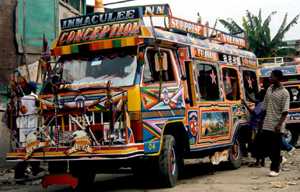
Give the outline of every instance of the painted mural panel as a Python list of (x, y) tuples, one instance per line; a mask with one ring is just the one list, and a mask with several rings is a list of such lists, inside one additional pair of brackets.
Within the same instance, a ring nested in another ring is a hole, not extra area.
[(230, 125), (229, 111), (202, 111), (201, 116), (202, 116), (201, 129), (201, 137), (218, 136), (223, 136), (228, 134), (229, 133)]

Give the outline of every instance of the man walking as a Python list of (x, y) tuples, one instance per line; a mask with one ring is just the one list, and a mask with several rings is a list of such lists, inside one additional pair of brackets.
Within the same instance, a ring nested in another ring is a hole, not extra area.
[(263, 146), (265, 154), (270, 157), (271, 163), (270, 171), (269, 176), (274, 177), (279, 176), (280, 167), (281, 161), (282, 163), (281, 150), (282, 134), (284, 133), (285, 125), (285, 121), (288, 114), (290, 99), (289, 92), (282, 86), (281, 82), (283, 78), (283, 73), (279, 70), (274, 70), (271, 74), (270, 81), (271, 85), (268, 89), (263, 103), (263, 107), (266, 111), (266, 115), (264, 120), (263, 127), (262, 137), (265, 142)]

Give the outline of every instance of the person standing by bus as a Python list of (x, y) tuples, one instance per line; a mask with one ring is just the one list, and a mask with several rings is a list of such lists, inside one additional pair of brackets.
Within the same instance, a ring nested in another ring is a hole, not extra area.
[(245, 106), (250, 113), (250, 116), (249, 127), (251, 131), (251, 139), (250, 143), (247, 143), (252, 145), (251, 150), (252, 156), (256, 158), (256, 162), (249, 165), (251, 167), (257, 167), (261, 166), (264, 167), (265, 163), (265, 159), (262, 152), (261, 147), (263, 143), (261, 136), (262, 128), (263, 121), (265, 116), (265, 111), (263, 108), (263, 104), (265, 93), (265, 91), (260, 91), (260, 92), (256, 94), (255, 98), (256, 98), (255, 104), (255, 108), (253, 109), (246, 104), (248, 103), (244, 100), (242, 100), (242, 104)]
[(281, 82), (283, 79), (283, 73), (279, 70), (274, 70), (271, 74), (270, 81), (271, 85), (268, 89), (264, 98), (263, 107), (266, 111), (266, 115), (263, 124), (262, 133), (262, 137), (264, 140), (263, 146), (265, 154), (271, 158), (271, 164), (269, 176), (274, 177), (278, 176), (280, 169), (280, 165), (282, 161), (281, 152), (282, 134), (284, 133), (286, 117), (287, 117), (290, 103), (290, 99), (289, 92), (282, 86)]

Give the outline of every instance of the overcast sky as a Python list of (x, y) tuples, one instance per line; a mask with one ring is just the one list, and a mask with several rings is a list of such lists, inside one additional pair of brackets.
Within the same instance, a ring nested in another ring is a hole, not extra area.
[[(232, 18), (241, 23), (241, 17), (245, 15), (246, 10), (249, 10), (254, 13), (257, 14), (260, 8), (262, 9), (264, 18), (273, 11), (277, 11), (277, 14), (273, 17), (271, 25), (273, 35), (277, 30), (282, 21), (285, 13), (287, 12), (290, 20), (298, 14), (300, 13), (300, 4), (299, 0), (137, 0), (133, 2), (121, 4), (112, 6), (107, 6), (111, 8), (118, 7), (136, 5), (149, 4), (166, 3), (170, 4), (173, 15), (179, 17), (194, 21), (196, 21), (197, 17), (197, 12), (199, 12), (202, 18), (202, 21), (208, 21), (212, 27), (216, 19), (219, 18)], [(300, 24), (298, 24), (286, 35), (285, 39), (300, 39)], [(104, 0), (104, 3), (108, 3), (120, 0)], [(94, 4), (94, 0), (87, 0), (87, 4)], [(221, 27), (219, 23), (219, 28)]]

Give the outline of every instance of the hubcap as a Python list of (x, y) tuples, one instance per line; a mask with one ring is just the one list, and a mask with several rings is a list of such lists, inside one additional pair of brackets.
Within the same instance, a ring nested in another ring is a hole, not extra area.
[(172, 172), (172, 175), (175, 175), (176, 169), (176, 156), (174, 148), (172, 148), (169, 161), (169, 170), (171, 174)]
[(239, 153), (239, 145), (240, 144), (236, 143), (232, 146), (232, 148), (231, 152), (233, 160), (237, 160), (238, 159), (240, 154)]
[(286, 132), (286, 137), (285, 138), (288, 143), (290, 143), (292, 139), (292, 135), (291, 131), (287, 129)]

